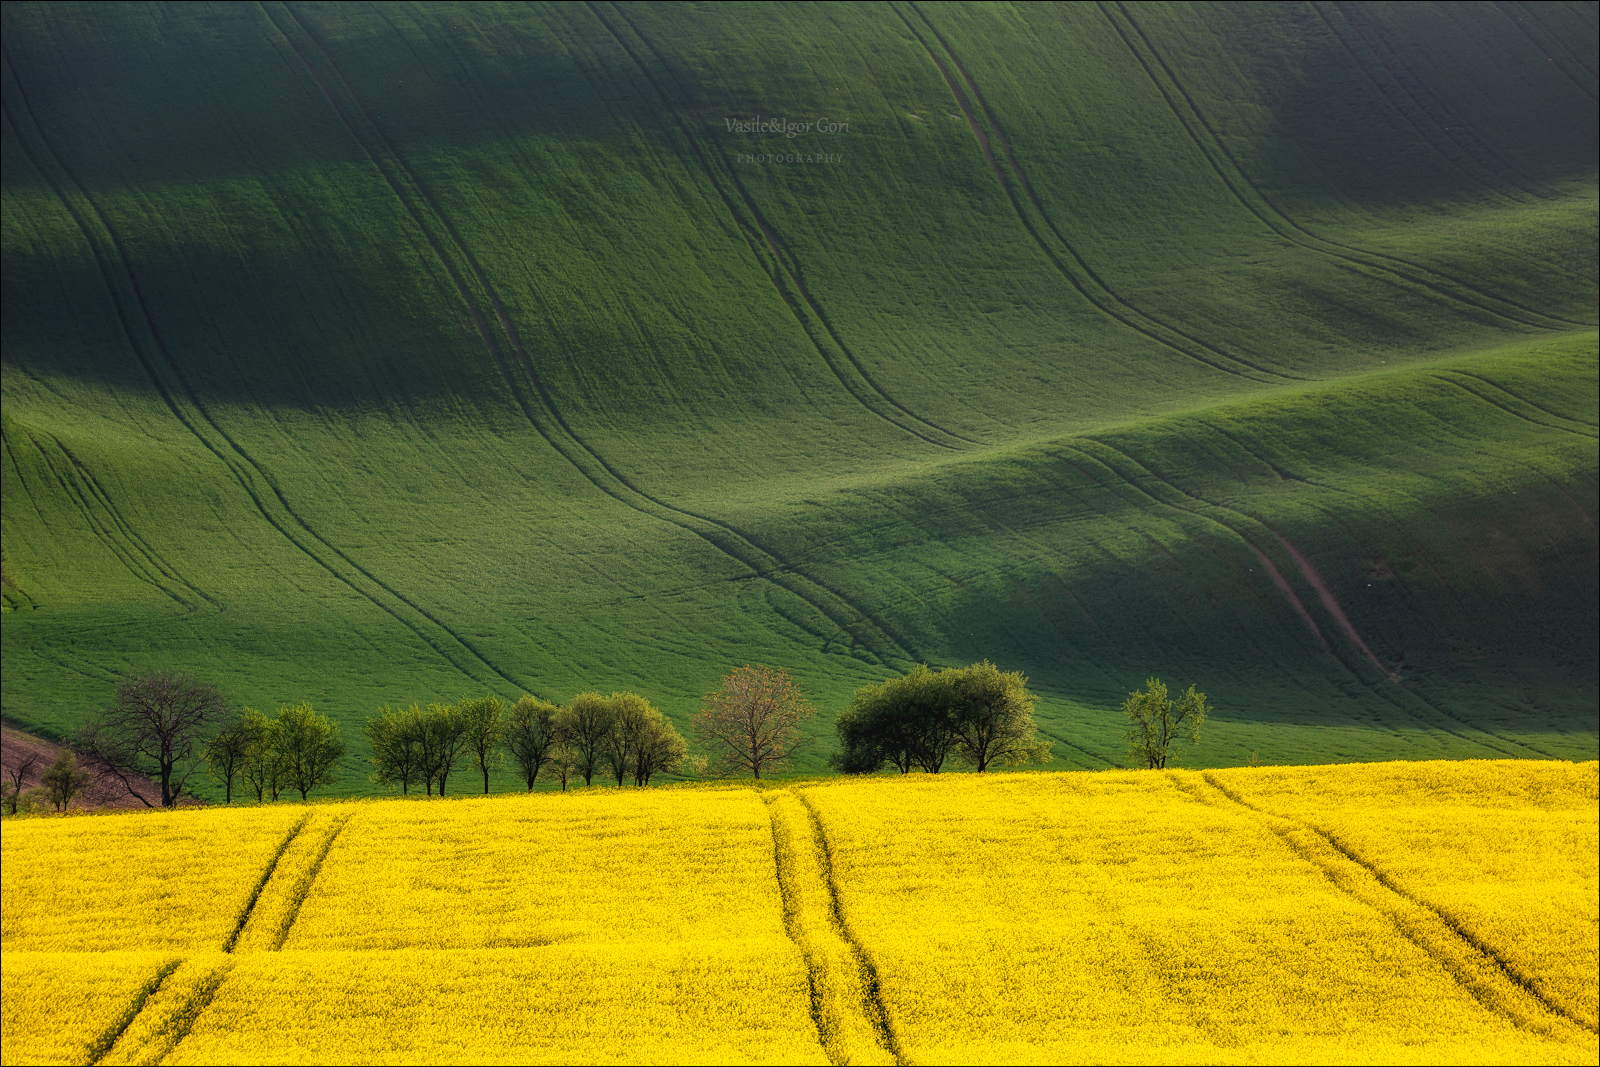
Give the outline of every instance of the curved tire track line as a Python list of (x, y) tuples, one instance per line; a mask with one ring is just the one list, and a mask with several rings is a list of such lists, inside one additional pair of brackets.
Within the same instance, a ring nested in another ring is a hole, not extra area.
[(313, 862), (293, 889), (292, 903), (268, 951), (281, 951), (313, 887), (334, 844), (354, 815), (344, 815), (326, 835)]
[[(54, 479), (63, 497), (73, 503), (84, 524), (109, 553), (136, 579), (150, 586), (189, 611), (195, 610), (195, 605), (167, 585), (162, 579), (170, 576), (144, 552), (145, 562), (141, 563), (135, 554), (135, 548), (127, 543), (126, 530), (113, 510), (110, 526), (98, 517), (90, 494), (85, 492), (81, 477), (70, 478), (58, 470), (48, 451), (30, 431), (23, 429), (24, 433), (37, 452), (46, 469)], [(51, 440), (59, 448), (61, 443), (52, 436)], [(114, 525), (124, 536), (119, 537)]]
[[(896, 7), (895, 12), (940, 73), (1018, 219), (1046, 259), (1085, 301), (1108, 317), (1159, 346), (1222, 372), (1262, 383), (1254, 374), (1289, 380), (1304, 380), (1280, 371), (1272, 370), (1220, 349), (1139, 309), (1109, 287), (1060, 231), (1042, 205), (1012, 153), (996, 119), (958, 58), (919, 7), (911, 6), (941, 46), (951, 66), (955, 66), (975, 98), (979, 100), (1016, 178), (1010, 178), (995, 156), (988, 133), (976, 117), (972, 105), (950, 69), (907, 16)], [(1076, 270), (1047, 242), (1016, 192), (1019, 185)]]
[[(1272, 533), (1264, 524), (1250, 516), (1224, 505), (1214, 504), (1191, 494), (1158, 475), (1132, 456), (1102, 441), (1085, 438), (1115, 454), (1181, 498), (1192, 501), (1199, 507), (1218, 510), (1234, 516), (1238, 519)], [(1445, 726), (1427, 722), (1401, 705), (1387, 689), (1370, 685), (1345, 659), (1338, 651), (1330, 648), (1337, 660), (1370, 691), (1423, 725), (1440, 730), (1465, 742), (1498, 751), (1511, 758), (1519, 758), (1517, 754), (1482, 741), (1475, 740)], [(1431, 703), (1412, 690), (1401, 688), (1401, 692), (1422, 704), (1440, 717), (1504, 743), (1514, 745), (1544, 756), (1549, 754), (1525, 742), (1502, 736), (1475, 724), (1464, 721)], [(1259, 548), (1235, 528), (1213, 517), (1203, 515), (1194, 508), (1168, 502), (1161, 502), (1180, 511), (1205, 518), (1242, 540), (1259, 554)], [(1381, 672), (1388, 676), (1389, 671), (1368, 652)]]
[(140, 989), (122, 1016), (103, 1032), (89, 1048), (86, 1057), (87, 1067), (96, 1067), (128, 1029), (143, 1010), (150, 997), (158, 993), (166, 980), (184, 961), (180, 958), (161, 965), (147, 982)]
[[(1504, 320), (1545, 330), (1565, 330), (1574, 326), (1592, 327), (1594, 323), (1570, 320), (1526, 306), (1420, 264), (1343, 243), (1311, 232), (1278, 206), (1257, 187), (1214, 130), (1138, 24), (1119, 1), (1118, 6), (1126, 20), (1174, 88), (1170, 92), (1130, 37), (1109, 11), (1104, 0), (1096, 0), (1106, 18), (1126, 44), (1222, 182), (1239, 203), (1273, 233), (1305, 249), (1357, 268), (1359, 273), (1371, 271)], [(1194, 121), (1190, 125), (1172, 92), (1183, 98)], [(1240, 188), (1248, 188), (1260, 202), (1259, 208)], [(1329, 26), (1329, 31), (1337, 40), (1338, 34)], [(1205, 131), (1204, 140), (1195, 128)]]
[(1541, 1004), (1549, 1012), (1591, 1033), (1600, 1033), (1595, 1024), (1577, 1016), (1563, 1005), (1550, 999), (1538, 989), (1536, 981), (1474, 933), (1462, 922), (1421, 895), (1406, 888), (1376, 864), (1365, 859), (1352, 847), (1341, 841), (1336, 834), (1300, 817), (1283, 815), (1252, 803), (1217, 780), (1212, 771), (1200, 772), (1203, 779), (1229, 800), (1253, 813), (1297, 824), (1321, 838), (1335, 851), (1370, 874), (1384, 888), (1428, 912), (1473, 950), (1494, 964), (1503, 976)]
[[(92, 251), (130, 347), (171, 414), (223, 464), (251, 499), (259, 513), (276, 531), (327, 573), (403, 625), (464, 674), (481, 684), (487, 684), (436, 636), (332, 565), (306, 542), (313, 541), (447, 635), (494, 674), (518, 689), (526, 688), (485, 658), (472, 644), (360, 566), (325, 539), (291, 507), (275, 479), (214, 420), (195, 394), (155, 325), (134, 272), (131, 259), (113, 225), (48, 140), (5, 51), (5, 68), (44, 148), (87, 206), (111, 251), (104, 249), (87, 214), (78, 209), (63, 187), (42, 168), (27, 147), (8, 105), (4, 111), (24, 150), (77, 223)], [(163, 359), (178, 387), (170, 388), (138, 337), (147, 334), (149, 347)], [(276, 516), (256, 484), (257, 477), (268, 486), (288, 520)], [(113, 277), (120, 274), (132, 297), (121, 296)], [(219, 445), (199, 424), (203, 422), (224, 443)], [(198, 417), (186, 413), (180, 396), (193, 407)], [(296, 536), (290, 525), (298, 525), (304, 536)], [(131, 309), (137, 309), (137, 318), (130, 319)]]
[[(1100, 448), (1103, 448), (1129, 464), (1131, 464), (1150, 478), (1181, 498), (1190, 501), (1194, 501), (1195, 506), (1217, 510), (1226, 514), (1233, 515), (1244, 522), (1248, 523), (1252, 526), (1259, 526), (1268, 533), (1272, 533), (1267, 526), (1252, 517), (1220, 504), (1215, 504), (1185, 491), (1154, 472), (1129, 454), (1095, 438), (1080, 438), (1080, 442), (1092, 443)], [(1358, 681), (1376, 696), (1385, 701), (1397, 710), (1413, 717), (1421, 723), (1435, 729), (1442, 729), (1443, 733), (1449, 734), (1459, 740), (1501, 753), (1511, 758), (1521, 758), (1514, 752), (1508, 752), (1497, 745), (1482, 741), (1478, 741), (1456, 731), (1448, 726), (1438, 725), (1438, 723), (1428, 723), (1420, 717), (1397, 701), (1392, 693), (1382, 686), (1374, 686), (1362, 677), (1362, 673), (1352, 667), (1336, 649), (1330, 649), (1333, 653), (1334, 659), (1338, 659), (1339, 663)], [(1493, 737), (1494, 741), (1498, 741), (1504, 744), (1516, 745), (1521, 748), (1544, 755), (1548, 755), (1525, 742), (1517, 741), (1511, 737), (1505, 737), (1482, 728), (1482, 727), (1457, 718), (1452, 715), (1413, 691), (1397, 686), (1403, 694), (1418, 702), (1444, 720), (1451, 722), (1468, 729), (1473, 729), (1486, 737)], [(1177, 510), (1209, 522), (1221, 528), (1244, 542), (1261, 555), (1261, 549), (1242, 533), (1232, 526), (1216, 518), (1204, 514), (1193, 507), (1188, 507), (1168, 501), (1161, 501), (1145, 491), (1141, 490), (1154, 501)], [(1100, 459), (1097, 460), (1113, 472), (1129, 485), (1133, 485), (1133, 480), (1121, 474), (1116, 469)], [(1080, 453), (1090, 456), (1090, 452), (1080, 449)], [(1379, 668), (1382, 672), (1388, 673), (1380, 663)], [(1323, 636), (1318, 629), (1318, 638)], [(1326, 638), (1323, 638), (1323, 643), (1326, 643)]]
[[(722, 175), (710, 162), (721, 155), (703, 148), (694, 132), (678, 117), (677, 125), (706, 177), (761, 263), (767, 258), (758, 250), (764, 245), (774, 265), (768, 277), (840, 384), (865, 408), (904, 431), (940, 447), (958, 449), (980, 443), (939, 426), (899, 402), (869, 374), (807, 287), (797, 255), (776, 234), (735, 172), (724, 163)], [(921, 427), (906, 425), (863, 396), (812, 331), (799, 306), (803, 303), (875, 397)], [(625, 39), (600, 12), (595, 0), (585, 0), (585, 7), (625, 51), (675, 119), (680, 113), (656, 79)], [(614, 1), (609, 7), (651, 54), (674, 85), (683, 104), (699, 118), (700, 112), (665, 58)], [(743, 215), (723, 184), (731, 185), (749, 218)], [(789, 290), (791, 286), (798, 292), (799, 303)]]
[[(314, 66), (262, 4), (262, 10), (300, 60), (333, 109), (421, 231), (446, 272), (526, 419), (543, 438), (597, 489), (635, 511), (681, 529), (768, 580), (773, 581), (809, 602), (885, 665), (893, 661), (887, 645), (911, 663), (919, 659), (907, 641), (840, 592), (804, 572), (733, 525), (668, 503), (638, 488), (570, 427), (549, 393), (506, 308), (487, 275), (447, 216), (383, 131), (327, 49), (287, 3), (281, 5), (298, 30), (316, 47), (380, 145), (379, 153), (363, 138)], [(540, 418), (525, 395), (485, 316), (478, 308), (469, 279), (481, 289), (508, 347), (517, 354), (521, 368), (549, 421)], [(457, 268), (445, 245), (424, 220), (432, 216), (468, 265), (467, 272)], [(380, 156), (387, 156), (394, 167), (385, 167)]]
[[(1479, 400), (1506, 412), (1521, 420), (1549, 429), (1593, 439), (1600, 438), (1600, 430), (1593, 426), (1557, 413), (1533, 403), (1490, 380), (1465, 371), (1447, 370), (1432, 375), (1435, 379), (1466, 391)], [(1551, 417), (1580, 426), (1582, 429), (1545, 422), (1517, 411), (1508, 405), (1485, 395), (1477, 389), (1460, 382), (1457, 378), (1466, 378), (1510, 397), (1515, 401)]]
[(1588, 83), (1572, 74), (1569, 69), (1529, 32), (1525, 23), (1506, 10), (1507, 5), (1501, 0), (1493, 0), (1496, 8), (1516, 26), (1570, 81), (1593, 101), (1600, 104), (1600, 95), (1597, 95), (1596, 74), (1581, 57), (1570, 49), (1561, 35), (1551, 30), (1536, 10), (1523, 3), (1516, 4), (1566, 56), (1570, 62), (1575, 64), (1583, 71)]
[[(1412, 104), (1416, 111), (1452, 145), (1464, 159), (1489, 176), (1493, 181), (1536, 199), (1546, 199), (1551, 192), (1547, 189), (1541, 192), (1527, 186), (1540, 184), (1523, 172), (1490, 145), (1472, 138), (1472, 143), (1478, 146), (1478, 153), (1454, 133), (1448, 107), (1394, 50), (1377, 30), (1371, 33), (1363, 26), (1363, 19), (1352, 14), (1353, 6), (1343, 0), (1324, 0), (1338, 9), (1345, 21), (1361, 40), (1368, 53)], [(1496, 168), (1479, 158), (1480, 154), (1494, 160), (1507, 173), (1496, 173)], [(1419, 89), (1432, 101), (1432, 106), (1418, 96)], [(1440, 149), (1439, 154), (1449, 159), (1449, 154)], [(1465, 122), (1454, 128), (1467, 129)], [(1319, 0), (1307, 0), (1315, 6)], [(1466, 167), (1455, 165), (1465, 173)], [(1503, 196), (1508, 196), (1504, 191), (1496, 190)]]
[(264, 868), (261, 875), (237, 918), (234, 928), (220, 950), (224, 953), (231, 954), (255, 909), (261, 895), (285, 853), (312, 817), (312, 813), (306, 812), (289, 830)]
[[(1600, 94), (1594, 93), (1600, 85), (1595, 85), (1597, 78), (1594, 67), (1590, 67), (1584, 59), (1568, 47), (1560, 34), (1551, 29), (1541, 17), (1538, 12), (1523, 2), (1516, 5), (1528, 14), (1528, 18), (1532, 19), (1566, 55), (1566, 57), (1577, 64), (1579, 69), (1589, 78), (1590, 85), (1585, 86), (1565, 70), (1561, 72), (1569, 78), (1573, 78), (1573, 85), (1578, 85), (1579, 90), (1584, 91), (1590, 99), (1600, 105)], [(1506, 10), (1506, 4), (1500, 0), (1494, 0), (1494, 6), (1505, 13), (1513, 22), (1517, 22), (1517, 27), (1525, 34), (1529, 31)], [(1539, 51), (1544, 51), (1549, 56), (1546, 50), (1539, 45)], [(1553, 55), (1552, 61), (1560, 63)], [(1594, 27), (1590, 27), (1589, 32), (1594, 32)], [(1533, 43), (1538, 46), (1538, 41)]]
[(850, 927), (843, 913), (837, 881), (834, 871), (832, 848), (819, 812), (810, 798), (803, 791), (794, 794), (806, 809), (818, 847), (817, 859), (827, 886), (833, 923), (839, 934), (850, 948), (860, 968), (866, 997), (866, 1010), (881, 1045), (889, 1051), (900, 1066), (911, 1063), (896, 1032), (890, 1015), (882, 997), (882, 983), (876, 967), (864, 945)]
[(163, 574), (204, 600), (219, 612), (225, 610), (222, 604), (207, 594), (204, 590), (190, 582), (159, 552), (152, 547), (122, 515), (108, 493), (89, 469), (63, 441), (51, 434), (52, 440), (72, 464), (76, 474), (88, 487), (91, 495), (107, 513), (123, 536)]
[(1600, 98), (1596, 92), (1594, 72), (1589, 71), (1581, 59), (1569, 49), (1559, 35), (1551, 31), (1531, 8), (1519, 4), (1526, 18), (1534, 22), (1565, 54), (1569, 63), (1574, 63), (1585, 72), (1586, 79), (1581, 79), (1573, 74), (1567, 64), (1558, 58), (1530, 32), (1524, 20), (1506, 10), (1507, 5), (1499, 0), (1493, 0), (1494, 5), (1507, 20), (1513, 23), (1524, 36), (1577, 88), (1593, 101), (1600, 103)]

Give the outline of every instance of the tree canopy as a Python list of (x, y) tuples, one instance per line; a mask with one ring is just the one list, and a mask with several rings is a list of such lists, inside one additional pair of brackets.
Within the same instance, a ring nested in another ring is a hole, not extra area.
[(902, 677), (858, 689), (835, 725), (841, 746), (830, 762), (844, 774), (874, 773), (889, 763), (905, 774), (917, 767), (928, 773), (938, 773), (950, 758), (982, 772), (998, 762), (1010, 766), (1049, 760), (1049, 745), (1036, 740), (1033, 714), (1037, 698), (1026, 690), (1026, 679), (1018, 672), (1002, 672), (987, 660), (967, 667), (934, 671), (921, 664)]
[(1167, 767), (1171, 742), (1181, 737), (1198, 744), (1200, 729), (1209, 712), (1204, 694), (1197, 693), (1192, 684), (1177, 700), (1169, 699), (1166, 686), (1157, 678), (1148, 678), (1145, 690), (1131, 692), (1121, 707), (1128, 724), (1126, 735), (1131, 761), (1146, 768), (1159, 769)]
[(806, 742), (800, 726), (817, 712), (785, 670), (758, 665), (741, 667), (722, 679), (721, 688), (703, 697), (702, 710), (691, 723), (695, 738), (716, 754), (711, 765), (712, 774), (724, 775), (743, 772), (760, 779), (764, 770), (770, 774), (786, 767), (792, 754)]

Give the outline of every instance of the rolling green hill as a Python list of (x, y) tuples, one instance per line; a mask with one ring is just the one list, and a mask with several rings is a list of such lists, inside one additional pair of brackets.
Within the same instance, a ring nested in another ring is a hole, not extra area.
[[(1122, 759), (1116, 702), (1150, 674), (1204, 689), (1220, 709), (1198, 758), (1205, 762), (1596, 756), (1600, 428), (1596, 7), (1587, 3), (1361, 4), (1272, 5), (258, 4), (4, 5), (4, 714), (57, 736), (83, 720), (126, 671), (184, 666), (255, 707), (309, 699), (354, 729), (379, 703), (631, 687), (683, 723), (724, 672), (749, 661), (788, 666), (823, 710), (807, 769), (820, 769), (833, 717), (853, 688), (912, 666), (988, 659), (1030, 675), (1061, 765), (1102, 767)], [(791, 136), (735, 129), (778, 118), (804, 127)], [(355, 751), (341, 791), (364, 791)]]

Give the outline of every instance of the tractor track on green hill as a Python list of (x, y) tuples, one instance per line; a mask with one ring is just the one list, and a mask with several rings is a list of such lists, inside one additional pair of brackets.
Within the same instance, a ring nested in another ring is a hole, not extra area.
[[(923, 11), (913, 1), (909, 5), (950, 62), (946, 63), (908, 16), (896, 5), (894, 10), (938, 70), (1019, 221), (1049, 263), (1085, 301), (1106, 316), (1168, 350), (1222, 372), (1266, 385), (1306, 379), (1264, 366), (1212, 344), (1137, 307), (1114, 290), (1067, 239), (1043, 205), (1019, 163), (997, 118), (959, 57)], [(990, 136), (967, 94), (980, 106), (994, 137)], [(1010, 170), (1000, 164), (991, 143), (997, 140)], [(954, 67), (967, 87), (964, 91), (950, 68)], [(1054, 237), (1054, 244), (1045, 237), (1046, 230)]]
[[(1529, 188), (1534, 183), (1513, 164), (1490, 146), (1475, 141), (1469, 146), (1456, 131), (1465, 131), (1469, 127), (1453, 115), (1420, 77), (1401, 60), (1381, 37), (1364, 26), (1365, 19), (1345, 0), (1324, 0), (1335, 9), (1360, 41), (1364, 50), (1411, 105), (1408, 109), (1383, 88), (1382, 80), (1371, 76), (1371, 66), (1363, 63), (1342, 34), (1341, 41), (1360, 68), (1367, 71), (1373, 83), (1432, 149), (1460, 172), (1493, 193), (1512, 201), (1520, 199), (1506, 191), (1507, 186), (1526, 197), (1545, 199), (1553, 195), (1552, 190)], [(1320, 2), (1308, 0), (1330, 30), (1338, 33)], [(1412, 117), (1413, 113), (1422, 116), (1421, 126)], [(1441, 140), (1456, 150), (1452, 152), (1441, 145)], [(1437, 135), (1429, 136), (1427, 129), (1437, 130)]]
[[(74, 502), (86, 525), (114, 557), (138, 579), (150, 585), (189, 611), (197, 610), (202, 602), (220, 612), (223, 608), (217, 601), (185, 579), (141, 538), (123, 517), (103, 488), (83, 464), (59, 438), (49, 434), (49, 440), (68, 461), (72, 476), (57, 469), (48, 449), (29, 430), (23, 429), (25, 434), (68, 499)], [(174, 585), (190, 591), (197, 600), (187, 597), (175, 589)], [(106, 519), (99, 518), (96, 511), (105, 513)]]
[[(607, 6), (652, 56), (678, 93), (677, 106), (626, 37), (603, 16), (596, 0), (585, 0), (585, 7), (621, 47), (677, 121), (678, 128), (700, 168), (759, 263), (772, 262), (768, 278), (834, 376), (852, 397), (869, 411), (902, 430), (939, 447), (960, 449), (979, 445), (977, 441), (932, 422), (900, 402), (872, 377), (808, 287), (798, 256), (777, 233), (743, 183), (717, 150), (702, 145), (698, 134), (679, 118), (685, 107), (700, 120), (700, 112), (665, 57), (615, 2)], [(809, 321), (807, 311), (845, 360), (841, 363), (829, 350)], [(713, 159), (723, 162), (720, 168), (713, 165)], [(845, 363), (855, 374), (846, 374)]]
[[(1507, 4), (1501, 0), (1493, 0), (1494, 6), (1577, 88), (1595, 102), (1600, 104), (1600, 95), (1597, 96), (1596, 73), (1588, 69), (1580, 57), (1573, 53), (1559, 36), (1550, 31), (1534, 9), (1525, 4), (1516, 5), (1524, 12), (1525, 18), (1519, 18), (1506, 10)], [(1527, 24), (1532, 21), (1567, 58), (1567, 62), (1563, 62), (1542, 42), (1529, 31)], [(1583, 70), (1585, 77), (1576, 76), (1569, 68), (1574, 64)], [(1448, 8), (1443, 8), (1444, 13), (1454, 21), (1460, 22), (1455, 13)]]
[[(1132, 456), (1104, 442), (1082, 437), (1077, 443), (1080, 454), (1107, 469), (1121, 484), (1159, 506), (1168, 508), (1220, 529), (1225, 535), (1242, 543), (1260, 561), (1271, 564), (1270, 557), (1232, 522), (1227, 522), (1208, 512), (1221, 511), (1248, 525), (1259, 527), (1262, 534), (1271, 532), (1255, 519), (1226, 507), (1195, 497), (1156, 474)], [(1314, 623), (1308, 610), (1280, 569), (1273, 563), (1268, 566), (1269, 578), (1338, 664), (1362, 686), (1425, 729), (1438, 729), (1470, 744), (1479, 745), (1515, 758), (1516, 753), (1460, 733), (1450, 726), (1426, 719), (1396, 700), (1386, 687), (1372, 685)], [(1134, 467), (1181, 500), (1192, 501), (1192, 505), (1162, 499), (1139, 484), (1136, 478), (1124, 473), (1084, 444), (1102, 448)], [(1407, 690), (1402, 691), (1415, 698), (1439, 718), (1480, 732), (1496, 740), (1538, 751), (1525, 744), (1507, 739), (1462, 722)], [(1379, 664), (1378, 669), (1387, 676), (1388, 672)], [(1271, 544), (1263, 536), (1261, 542)]]
[[(1264, 558), (1264, 552), (1235, 525), (1198, 509), (1214, 510), (1233, 516), (1235, 520), (1269, 533), (1293, 556), (1304, 580), (1313, 587), (1330, 616), (1350, 640), (1378, 670), (1392, 682), (1393, 686), (1373, 685), (1335, 648), (1328, 646), (1336, 660), (1367, 689), (1422, 725), (1448, 733), (1463, 741), (1497, 751), (1511, 758), (1520, 758), (1518, 753), (1462, 733), (1447, 723), (1479, 732), (1487, 738), (1549, 758), (1550, 754), (1529, 743), (1504, 736), (1461, 719), (1397, 683), (1393, 674), (1369, 649), (1337, 603), (1331, 592), (1308, 565), (1301, 566), (1303, 555), (1293, 548), (1285, 538), (1253, 517), (1223, 505), (1216, 504), (1187, 492), (1161, 476), (1132, 456), (1103, 441), (1082, 437), (1080, 444), (1091, 443), (1112, 453), (1136, 468), (1180, 498), (1193, 502), (1193, 506), (1162, 500), (1145, 490), (1141, 490), (1153, 500), (1217, 525)], [(1395, 696), (1395, 690), (1425, 706), (1439, 721), (1429, 722), (1408, 709)], [(1118, 473), (1128, 485), (1134, 485), (1134, 479)], [(1099, 462), (1115, 472), (1115, 467), (1096, 456)], [(1325, 638), (1317, 628), (1318, 635), (1328, 645)]]
[[(1489, 404), (1515, 417), (1541, 427), (1592, 439), (1600, 438), (1600, 431), (1593, 427), (1536, 405), (1486, 378), (1463, 371), (1451, 370), (1437, 373), (1433, 376), (1436, 380), (1466, 391), (1482, 402)], [(1576, 424), (1584, 428), (1578, 429), (1542, 420), (1516, 410), (1511, 404), (1497, 400), (1480, 389), (1463, 383), (1460, 378), (1466, 378), (1512, 398), (1516, 402), (1524, 405), (1552, 418)]]
[[(32, 125), (18, 124), (8, 99), (3, 111), (31, 165), (42, 175), (80, 230), (97, 264), (108, 297), (129, 346), (168, 410), (231, 474), (269, 525), (318, 567), (406, 627), (460, 671), (480, 684), (490, 684), (470, 665), (474, 659), (494, 675), (518, 689), (526, 687), (485, 657), (471, 642), (361, 566), (326, 539), (290, 505), (277, 480), (218, 423), (199, 398), (164, 339), (150, 311), (129, 254), (115, 226), (52, 144), (15, 72), (9, 53), (0, 46), (5, 72)], [(28, 146), (23, 129), (29, 128), (60, 174), (55, 177)], [(339, 559), (354, 575), (336, 564)]]
[(1258, 187), (1227, 147), (1188, 92), (1123, 3), (1115, 3), (1128, 28), (1118, 22), (1106, 0), (1096, 0), (1102, 12), (1135, 57), (1172, 112), (1230, 194), (1269, 231), (1299, 247), (1346, 264), (1367, 276), (1385, 278), (1404, 287), (1420, 290), (1510, 322), (1547, 330), (1565, 330), (1577, 326), (1595, 326), (1594, 322), (1572, 320), (1529, 307), (1423, 265), (1322, 237), (1297, 222)]
[[(803, 598), (882, 664), (919, 660), (908, 641), (836, 589), (815, 578), (734, 525), (666, 502), (638, 487), (572, 428), (554, 401), (518, 331), (508, 309), (470, 247), (400, 151), (388, 137), (326, 47), (287, 2), (280, 5), (290, 21), (329, 66), (330, 77), (324, 78), (264, 3), (257, 5), (290, 47), (338, 117), (412, 219), (450, 279), (514, 400), (533, 429), (599, 491), (639, 513), (675, 526), (762, 577)], [(335, 83), (350, 100), (343, 108), (332, 90)], [(528, 387), (524, 387), (513, 367), (520, 369)], [(488, 314), (478, 306), (479, 299), (488, 304)], [(506, 356), (507, 349), (517, 356), (515, 363)], [(371, 130), (364, 138), (358, 126)]]

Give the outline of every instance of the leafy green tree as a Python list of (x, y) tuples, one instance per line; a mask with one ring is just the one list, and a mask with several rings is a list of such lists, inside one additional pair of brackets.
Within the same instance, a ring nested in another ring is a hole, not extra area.
[(363, 728), (373, 753), (369, 760), (373, 764), (372, 781), (381, 786), (401, 785), (403, 795), (408, 795), (410, 782), (422, 775), (423, 759), (423, 712), (414, 702), (409, 709), (392, 708), (386, 705), (381, 707), (378, 715), (368, 719)]
[(439, 796), (444, 796), (448, 777), (452, 772), (465, 742), (466, 723), (459, 707), (452, 705), (429, 704), (422, 716), (421, 741), (420, 745), (422, 772), (428, 787), (428, 792), (431, 796), (436, 782)]
[(336, 782), (338, 765), (347, 748), (339, 735), (338, 727), (325, 716), (315, 712), (311, 704), (302, 703), (294, 706), (280, 706), (274, 722), (273, 740), (278, 750), (284, 779), (288, 786), (297, 790), (305, 801), (311, 789)]
[(858, 689), (835, 727), (842, 746), (829, 762), (844, 774), (874, 773), (889, 762), (903, 774), (915, 768), (938, 774), (952, 757), (983, 772), (997, 761), (1010, 765), (1049, 760), (1049, 746), (1036, 741), (1033, 714), (1036, 698), (1028, 692), (1021, 673), (1000, 671), (987, 660), (969, 667), (933, 671), (920, 664), (905, 676)]
[(610, 725), (602, 740), (601, 755), (620, 787), (634, 770), (639, 746), (650, 726), (652, 716), (659, 717), (660, 713), (650, 705), (645, 698), (630, 692), (614, 692), (607, 700), (611, 710)]
[(716, 755), (711, 769), (715, 774), (748, 773), (759, 780), (764, 769), (770, 773), (784, 768), (792, 754), (806, 742), (800, 726), (815, 714), (815, 708), (807, 701), (788, 674), (781, 669), (747, 665), (724, 677), (718, 691), (704, 695), (701, 712), (694, 717), (691, 725), (697, 740)]
[(245, 707), (233, 727), (245, 738), (245, 753), (241, 763), (240, 774), (255, 793), (257, 802), (262, 802), (269, 793), (272, 800), (278, 799), (283, 780), (283, 769), (281, 755), (276, 742), (276, 724), (257, 709)]
[(844, 773), (874, 773), (888, 761), (904, 774), (916, 766), (929, 773), (938, 773), (959, 739), (955, 729), (953, 701), (948, 687), (940, 684), (935, 674), (922, 664), (905, 676), (858, 689), (835, 725), (842, 746), (831, 762)]
[(1167, 766), (1170, 746), (1174, 740), (1183, 737), (1192, 743), (1198, 743), (1201, 726), (1211, 709), (1207, 707), (1205, 695), (1197, 693), (1193, 685), (1176, 700), (1169, 699), (1166, 686), (1154, 677), (1147, 679), (1146, 690), (1131, 692), (1121, 707), (1128, 724), (1126, 736), (1132, 763), (1159, 770)]
[(489, 793), (489, 772), (503, 761), (502, 745), (507, 730), (505, 704), (497, 697), (491, 695), (477, 700), (463, 700), (458, 706), (463, 726), (463, 742), (465, 749), (473, 754), (482, 775), (484, 795)]
[(511, 708), (507, 718), (505, 742), (530, 793), (542, 769), (555, 761), (560, 732), (558, 726), (559, 709), (553, 704), (531, 695), (524, 695)]
[(636, 786), (648, 786), (652, 776), (657, 773), (670, 773), (678, 770), (688, 753), (687, 743), (672, 724), (656, 709), (647, 705), (648, 711), (640, 728), (634, 751), (633, 767)]
[(233, 717), (224, 723), (206, 746), (205, 757), (210, 777), (225, 786), (225, 803), (231, 803), (231, 794), (235, 779), (241, 776), (244, 764), (248, 756), (252, 739), (241, 715)]
[(1037, 741), (1033, 716), (1037, 698), (1026, 689), (1026, 678), (1019, 672), (1002, 672), (988, 660), (965, 668), (953, 668), (938, 672), (935, 679), (949, 691), (953, 715), (953, 730), (957, 740), (956, 759), (983, 773), (995, 761), (1011, 767), (1032, 762), (1042, 763), (1050, 760), (1050, 744)]
[(562, 708), (557, 720), (571, 754), (573, 773), (582, 776), (586, 786), (591, 785), (593, 776), (603, 765), (605, 748), (615, 715), (615, 708), (609, 699), (596, 692), (585, 692), (577, 695), (570, 704)]
[(63, 750), (41, 777), (40, 783), (56, 812), (64, 812), (73, 799), (94, 782), (94, 775), (79, 768), (76, 754), (69, 750)]

